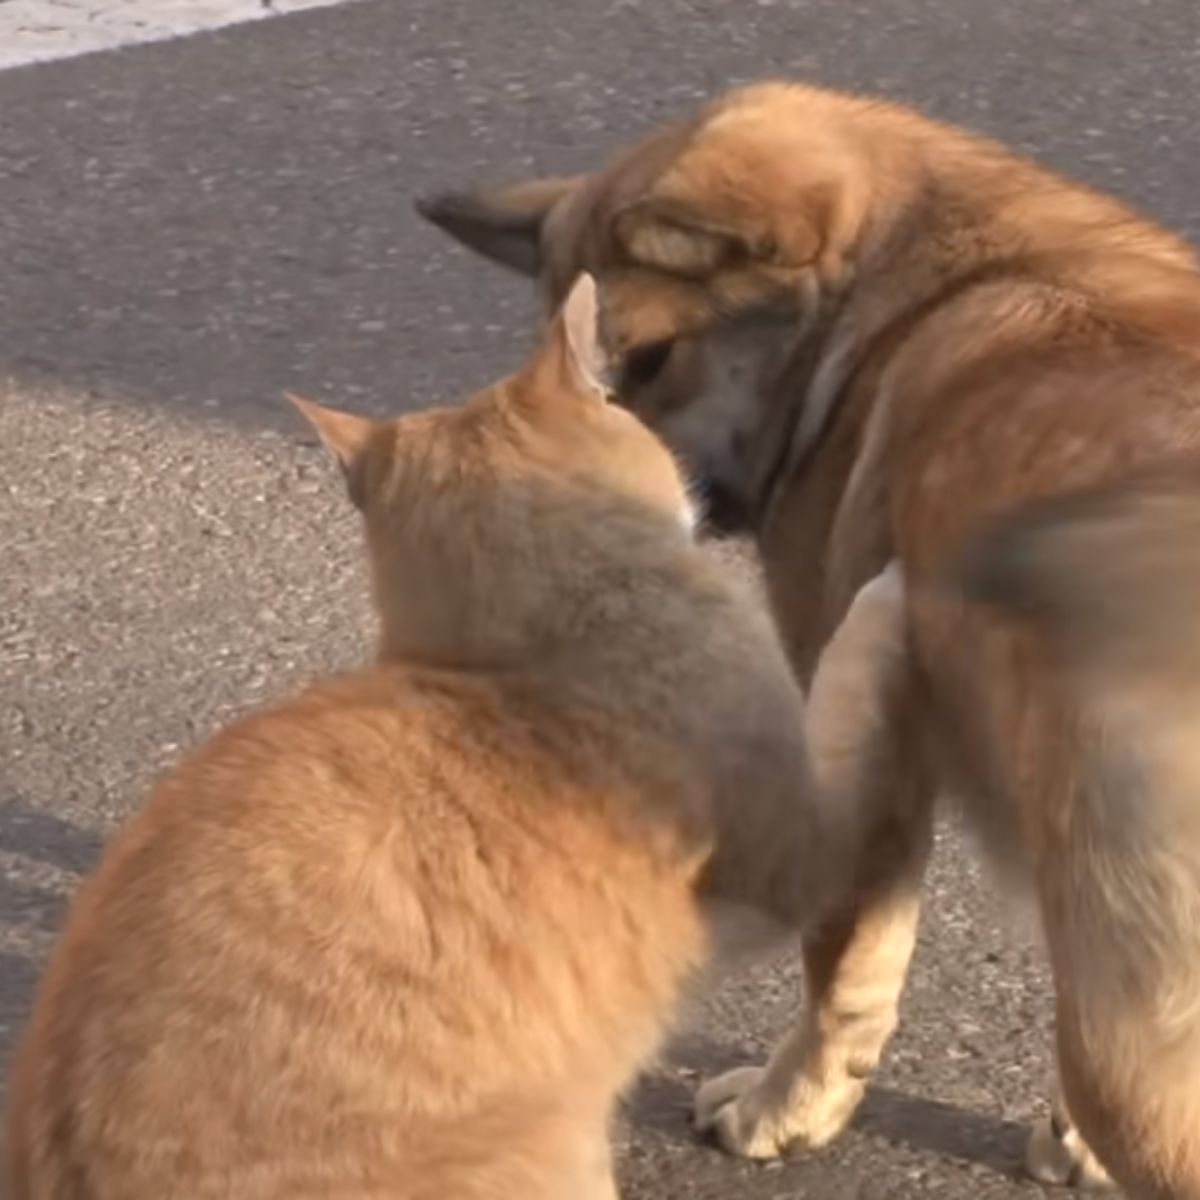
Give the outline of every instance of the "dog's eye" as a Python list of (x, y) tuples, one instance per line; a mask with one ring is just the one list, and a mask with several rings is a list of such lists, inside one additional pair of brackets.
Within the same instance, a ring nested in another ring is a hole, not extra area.
[(671, 340), (665, 340), (640, 347), (630, 352), (625, 361), (621, 378), (622, 390), (647, 386), (661, 373), (668, 361), (673, 344)]

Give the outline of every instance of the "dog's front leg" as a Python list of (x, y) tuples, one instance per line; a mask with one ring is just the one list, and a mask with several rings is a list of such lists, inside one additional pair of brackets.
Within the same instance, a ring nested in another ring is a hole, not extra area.
[(845, 893), (833, 899), (829, 915), (804, 940), (807, 1002), (798, 1026), (784, 1039), (765, 1068), (742, 1068), (708, 1082), (698, 1091), (695, 1108), (696, 1125), (730, 1152), (754, 1158), (773, 1158), (794, 1149), (818, 1147), (835, 1137), (851, 1119), (897, 1020), (898, 1006), (915, 940), (921, 884), (930, 848), (935, 785), (912, 725), (920, 719), (906, 658), (903, 584), (897, 568), (893, 568), (863, 589), (821, 659), (812, 690), (807, 725), (818, 783), (845, 805), (850, 832)]

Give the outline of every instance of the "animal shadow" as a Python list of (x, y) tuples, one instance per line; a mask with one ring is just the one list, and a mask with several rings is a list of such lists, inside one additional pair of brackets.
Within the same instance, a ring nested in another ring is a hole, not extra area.
[(25, 856), (65, 870), (80, 873), (91, 870), (99, 859), (104, 839), (99, 831), (74, 824), (56, 815), (32, 807), (17, 797), (0, 800), (0, 851)]

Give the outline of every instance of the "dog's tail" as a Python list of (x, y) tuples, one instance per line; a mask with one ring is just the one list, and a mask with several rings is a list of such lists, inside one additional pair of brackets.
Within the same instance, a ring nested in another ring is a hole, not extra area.
[(1054, 642), (1072, 664), (1109, 683), (1137, 680), (1164, 686), (1200, 687), (1200, 468), (1174, 465), (1129, 477), (1116, 484), (1033, 503), (997, 521), (970, 542), (957, 566), (958, 581), (968, 597), (1028, 621)]
[(1200, 848), (1200, 469), (1174, 465), (1093, 490), (1039, 502), (1000, 520), (974, 540), (956, 565), (958, 584), (969, 597), (1030, 624), (1055, 656), (1074, 714), (1042, 749), (1058, 761), (1044, 791), (1021, 799), (1025, 817), (1040, 826), (1036, 839), (1045, 850), (1036, 873), (1058, 994), (1059, 1063), (1071, 1094), (1089, 1116), (1084, 1131), (1129, 1193), (1200, 1197), (1200, 1159), (1194, 1136), (1200, 1125)]

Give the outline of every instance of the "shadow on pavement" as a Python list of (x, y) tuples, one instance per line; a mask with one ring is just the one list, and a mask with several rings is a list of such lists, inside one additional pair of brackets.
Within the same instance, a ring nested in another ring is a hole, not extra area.
[(8, 1024), (7, 1018), (18, 1015), (23, 1016), (28, 1010), (41, 968), (32, 958), (0, 950), (0, 1022)]
[(1182, 97), (1194, 93), (1194, 64), (1172, 32), (1191, 0), (1156, 0), (1162, 15), (1148, 21), (1140, 8), (1098, 3), (1085, 21), (1061, 22), (1057, 8), (1028, 0), (972, 8), (972, 21), (930, 21), (927, 0), (744, 6), (720, 2), (699, 22), (693, 0), (612, 7), (571, 0), (552, 6), (446, 5), (441, 0), (367, 1), (169, 42), (0, 73), (0, 377), (261, 427), (291, 430), (278, 396), (285, 389), (308, 391), (332, 403), (381, 413), (451, 401), (517, 364), (530, 337), (535, 306), (529, 285), (458, 250), (412, 214), (414, 196), (432, 188), (547, 171), (572, 171), (600, 161), (610, 149), (733, 83), (780, 73), (909, 98), (932, 112), (996, 133), (1093, 182), (1129, 191), (1168, 219), (1193, 221), (1200, 157), (1185, 151), (1194, 129)]
[[(0, 800), (0, 853), (12, 856), (13, 864), (0, 875), (0, 925), (10, 948), (0, 951), (0, 1067), (7, 1061), (12, 1045), (29, 1012), (47, 948), (60, 929), (68, 901), (75, 888), (69, 877), (92, 870), (100, 855), (104, 839), (98, 831), (82, 827), (51, 813), (34, 808), (18, 797)], [(43, 882), (39, 866), (51, 868), (54, 876), (49, 884)], [(27, 870), (33, 879), (23, 878)]]
[[(104, 839), (100, 831), (81, 827), (53, 814), (31, 807), (19, 799), (0, 800), (0, 851), (23, 856), (43, 862), (59, 869), (77, 873), (89, 872), (98, 862)], [(7, 908), (0, 903), (0, 912), (8, 912)]]
[(474, 314), (454, 310), (438, 260), (455, 251), (410, 212), (416, 192), (458, 170), (469, 114), (454, 106), (435, 137), (426, 86), (438, 90), (436, 0), (412, 0), (404, 9), (429, 29), (425, 41), (371, 3), (0, 74), (0, 332), (0, 376), (35, 390), (61, 388), (95, 398), (165, 406), (182, 415), (294, 431), (280, 393), (295, 389), (347, 407), (382, 413), (450, 401), (492, 378), (502, 320), (478, 321), (480, 299), (508, 297), (513, 309), (505, 340), (532, 327), (532, 287), (462, 260), (451, 273)]

